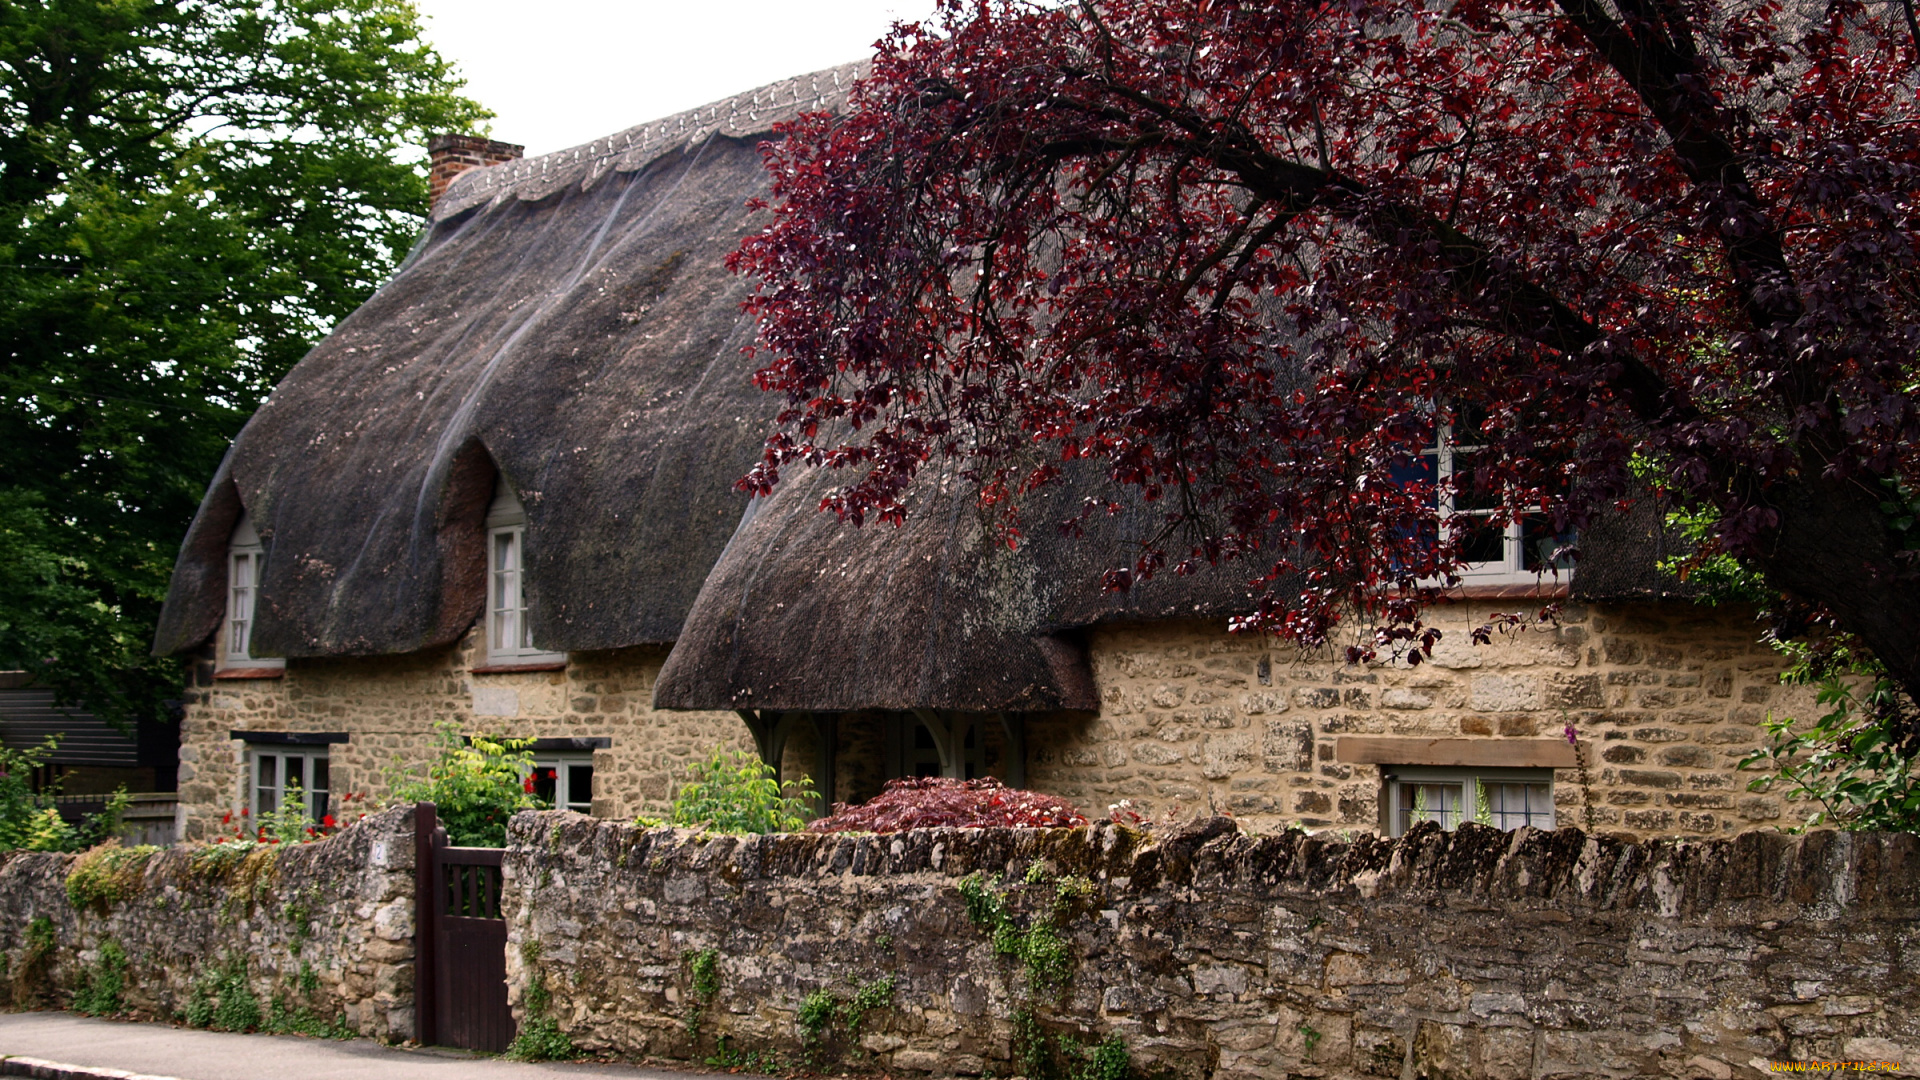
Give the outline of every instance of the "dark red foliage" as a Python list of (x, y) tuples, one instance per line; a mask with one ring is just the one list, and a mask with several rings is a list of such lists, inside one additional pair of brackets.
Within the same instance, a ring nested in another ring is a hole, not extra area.
[(1066, 800), (1036, 792), (1009, 788), (995, 778), (964, 780), (934, 777), (911, 777), (887, 781), (883, 793), (862, 805), (835, 804), (833, 814), (810, 823), (808, 831), (891, 833), (913, 828), (934, 827), (984, 828), (989, 827), (1037, 828), (1085, 826), (1087, 819)]
[[(1131, 500), (1163, 515), (1161, 536), (1106, 576), (1113, 588), (1165, 569), (1242, 556), (1269, 588), (1251, 627), (1319, 646), (1358, 613), (1357, 652), (1425, 653), (1432, 640), (1418, 615), (1466, 562), (1447, 500), (1471, 497), (1499, 506), (1496, 521), (1542, 513), (1560, 533), (1653, 487), (1719, 522), (1716, 544), (1758, 565), (1775, 588), (1838, 615), (1912, 689), (1920, 689), (1920, 442), (1920, 113), (1915, 46), (1900, 4), (1758, 0), (1461, 0), (1421, 5), (1347, 0), (1095, 0), (1067, 4), (947, 0), (934, 20), (886, 38), (845, 115), (800, 117), (765, 151), (774, 177), (773, 224), (744, 243), (733, 266), (759, 279), (760, 383), (790, 403), (747, 487), (764, 493), (796, 461), (846, 468), (848, 481), (826, 504), (851, 521), (901, 519), (905, 486), (934, 457), (961, 458), (1018, 535), (1009, 507), (1069, 469), (1100, 468), (1113, 486), (1081, 516)], [(1440, 423), (1482, 450), (1459, 481), (1411, 480)]]

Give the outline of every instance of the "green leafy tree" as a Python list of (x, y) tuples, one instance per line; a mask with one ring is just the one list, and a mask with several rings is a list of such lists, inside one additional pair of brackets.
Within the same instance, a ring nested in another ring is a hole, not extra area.
[(452, 843), (459, 846), (504, 847), (507, 820), (518, 810), (551, 808), (533, 793), (533, 756), (526, 741), (462, 736), (458, 725), (448, 721), (435, 724), (439, 755), (427, 767), (426, 777), (410, 776), (395, 765), (386, 780), (396, 802), (435, 802), (438, 816)]
[(690, 765), (691, 780), (677, 792), (673, 807), (673, 825), (698, 826), (715, 832), (734, 833), (794, 832), (804, 828), (815, 791), (809, 778), (783, 784), (774, 778), (774, 770), (752, 753), (716, 749), (710, 759)]
[(0, 605), (0, 667), (32, 670), (62, 695), (118, 722), (155, 714), (177, 686), (177, 665), (145, 655), (178, 543), (227, 443), (286, 369), (397, 266), (420, 230), (428, 194), (416, 148), (433, 132), (470, 130), (489, 113), (462, 95), (450, 65), (422, 40), (420, 17), (408, 0), (21, 0), (0, 5), (0, 488), (0, 557), (13, 572)]

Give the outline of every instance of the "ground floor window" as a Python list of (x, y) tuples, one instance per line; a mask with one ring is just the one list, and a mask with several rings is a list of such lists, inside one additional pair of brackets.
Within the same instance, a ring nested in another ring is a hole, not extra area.
[(251, 748), (252, 768), (252, 807), (256, 816), (275, 812), (285, 804), (290, 792), (303, 792), (309, 817), (316, 823), (327, 815), (329, 800), (329, 764), (328, 747), (255, 746)]
[(1526, 826), (1552, 830), (1555, 826), (1551, 769), (1473, 767), (1455, 768), (1405, 766), (1384, 768), (1391, 835), (1400, 836), (1421, 822), (1432, 821), (1451, 832), (1464, 821), (1474, 821), (1508, 831)]
[(531, 778), (534, 794), (557, 809), (573, 810), (584, 814), (589, 813), (593, 794), (593, 766), (591, 753), (542, 753), (536, 750)]

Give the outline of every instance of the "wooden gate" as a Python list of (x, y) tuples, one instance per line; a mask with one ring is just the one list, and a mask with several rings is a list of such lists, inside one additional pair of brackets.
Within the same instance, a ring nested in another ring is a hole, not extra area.
[(502, 849), (452, 847), (431, 802), (416, 806), (416, 1037), (422, 1044), (454, 1046), (490, 1052), (505, 1051), (517, 1031), (508, 1003), (506, 976), (506, 926), (500, 910)]

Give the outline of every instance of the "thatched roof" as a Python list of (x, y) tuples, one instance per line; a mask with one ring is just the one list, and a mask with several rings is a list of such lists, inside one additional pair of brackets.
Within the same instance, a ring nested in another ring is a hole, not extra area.
[(1092, 484), (1066, 483), (1022, 508), (1027, 540), (1011, 550), (979, 509), (971, 484), (952, 475), (923, 477), (909, 498), (907, 524), (853, 527), (818, 509), (823, 493), (848, 478), (824, 469), (791, 474), (769, 497), (752, 507), (706, 584), (656, 686), (655, 705), (668, 708), (1049, 710), (1098, 708), (1080, 628), (1107, 621), (1219, 616), (1249, 610), (1249, 564), (1235, 563), (1185, 578), (1167, 574), (1127, 593), (1102, 592), (1101, 573), (1136, 556), (1145, 514), (1095, 520), (1082, 540), (1062, 539), (1051, 526)]
[[(463, 174), (441, 199), (424, 242), (394, 279), (301, 362), (243, 431), (215, 477), (181, 552), (155, 646), (162, 654), (196, 647), (215, 630), (223, 610), (227, 543), (244, 505), (268, 549), (252, 643), (256, 655), (396, 654), (451, 642), (471, 625), (484, 599), (484, 516), (498, 472), (525, 503), (529, 536), (528, 590), (535, 642), (561, 652), (679, 641), (657, 688), (658, 704), (681, 708), (1038, 710), (1097, 706), (1080, 629), (1103, 622), (1222, 616), (1249, 610), (1253, 563), (1230, 563), (1186, 579), (1167, 574), (1127, 594), (1100, 591), (1101, 572), (1130, 562), (1154, 522), (1148, 511), (1091, 521), (1085, 540), (1062, 540), (1051, 526), (1097, 486), (1091, 471), (1061, 484), (1023, 509), (1029, 540), (1014, 552), (998, 542), (962, 480), (923, 484), (907, 527), (847, 527), (816, 508), (836, 474), (793, 472), (772, 497), (750, 506), (731, 486), (755, 459), (780, 399), (753, 390), (743, 350), (754, 330), (739, 308), (752, 285), (725, 272), (723, 259), (756, 223), (744, 203), (767, 189), (755, 142), (780, 118), (841, 103), (856, 65), (784, 82), (567, 151)], [(1646, 515), (1591, 532), (1574, 593), (1610, 597), (1673, 595), (1650, 567), (1664, 539)]]
[(744, 203), (767, 188), (755, 142), (780, 118), (841, 103), (857, 65), (788, 81), (577, 148), (460, 176), (436, 208), (428, 236), (398, 274), (295, 367), (236, 440), (185, 540), (155, 644), (161, 654), (195, 647), (215, 629), (222, 614), (226, 543), (243, 504), (268, 547), (252, 649), (259, 655), (303, 656), (405, 652), (453, 640), (471, 624), (483, 601), (482, 519), (497, 467), (527, 505), (530, 561), (527, 584), (535, 641), (552, 650), (598, 649), (674, 640), (705, 575), (736, 526), (743, 501), (730, 486), (754, 459), (777, 401), (749, 385), (751, 326), (739, 309), (751, 285), (727, 273), (721, 262), (755, 224)]
[(1675, 530), (1665, 524), (1665, 505), (1652, 491), (1645, 491), (1626, 513), (1597, 513), (1580, 538), (1581, 557), (1568, 589), (1575, 600), (1629, 600), (1693, 599), (1699, 590), (1658, 569), (1660, 561), (1687, 553), (1691, 549)]
[[(922, 481), (909, 503), (907, 524), (853, 527), (818, 509), (822, 495), (848, 477), (817, 469), (792, 475), (748, 514), (711, 574), (655, 687), (657, 707), (810, 710), (937, 708), (976, 711), (1098, 708), (1081, 629), (1101, 624), (1220, 617), (1249, 612), (1255, 604), (1251, 580), (1264, 565), (1258, 557), (1213, 566), (1186, 578), (1166, 572), (1126, 593), (1102, 591), (1102, 572), (1132, 562), (1155, 519), (1146, 507), (1090, 521), (1084, 538), (1065, 539), (1051, 526), (1101, 485), (1089, 469), (1022, 507), (1027, 540), (1016, 552), (999, 543), (964, 481)], [(1589, 528), (1572, 588), (1575, 599), (1682, 598), (1685, 587), (1658, 572), (1654, 563), (1675, 550), (1650, 497), (1626, 515), (1604, 515)]]

